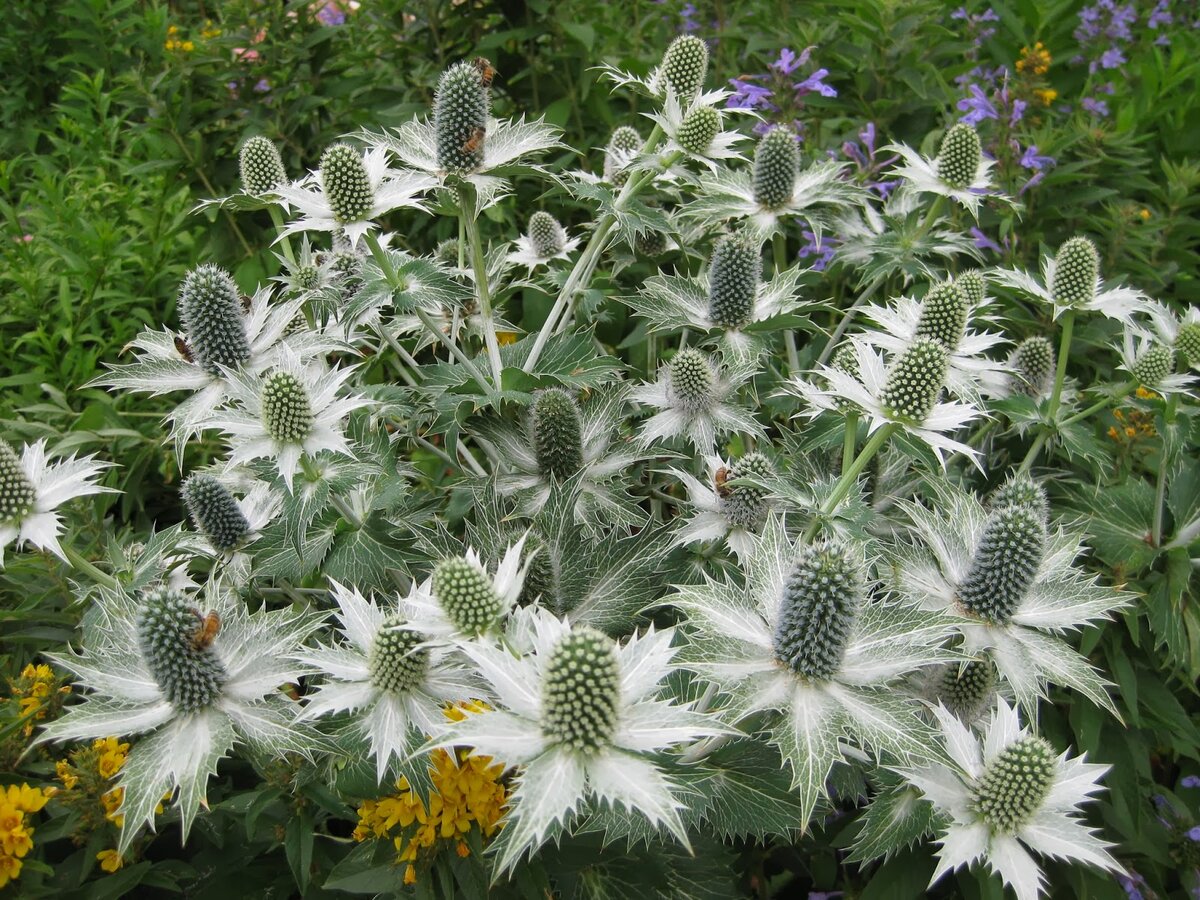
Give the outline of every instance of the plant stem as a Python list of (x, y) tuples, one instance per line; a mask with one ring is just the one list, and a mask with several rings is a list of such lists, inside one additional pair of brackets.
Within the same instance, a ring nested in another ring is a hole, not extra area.
[(1075, 414), (1066, 419), (1061, 423), (1064, 427), (1086, 418), (1095, 412), (1123, 398), (1133, 391), (1135, 386), (1131, 383), (1122, 387), (1118, 393), (1110, 397), (1105, 397), (1083, 411)]
[[(781, 231), (774, 235), (772, 242), (774, 259), (774, 276), (778, 277), (787, 267), (786, 237)], [(799, 360), (794, 331), (789, 328), (784, 335), (786, 352), (788, 361), (789, 374), (796, 374), (799, 370)]]
[[(385, 326), (381, 325), (380, 332), (383, 336), (385, 341), (397, 355), (401, 359), (401, 363), (396, 366), (397, 370), (401, 377), (409, 386), (414, 388), (418, 386), (417, 382), (412, 374), (408, 370), (405, 365), (405, 356), (408, 360), (412, 360), (411, 356), (407, 353)], [(413, 363), (415, 369), (415, 360)]]
[(106, 587), (115, 589), (119, 586), (115, 577), (102, 571), (76, 551), (70, 544), (62, 546), (66, 559), (74, 569), (87, 574), (96, 582)]
[[(1165, 515), (1165, 499), (1167, 476), (1167, 472), (1173, 460), (1168, 458), (1168, 437), (1164, 433), (1162, 441), (1162, 449), (1160, 453), (1159, 469), (1157, 475), (1155, 509), (1152, 536), (1152, 546), (1161, 547)], [(1172, 395), (1167, 398), (1164, 413), (1164, 425), (1173, 425), (1176, 417), (1177, 396)], [(1175, 448), (1172, 444), (1170, 456), (1174, 456)]]
[[(330, 503), (338, 512), (340, 516), (357, 530), (363, 528), (363, 521), (351, 507), (331, 490), (329, 494)], [(311, 457), (306, 454), (301, 456), (301, 466), (306, 477), (311, 481), (321, 481), (321, 475)]]
[(269, 213), (273, 223), (279, 236), (278, 240), (282, 247), (284, 255), (288, 262), (294, 266), (296, 261), (290, 241), (290, 236), (283, 233), (284, 229), (284, 225), (281, 212), (278, 206), (271, 204), (268, 208)]
[(502, 366), (496, 333), (487, 274), (487, 268), (476, 217), (476, 195), (474, 186), (465, 182), (458, 187), (461, 221), (464, 227), (474, 273), (484, 330), (485, 342), (496, 390), (501, 390)]
[(859, 416), (856, 408), (846, 412), (845, 421), (845, 429), (843, 445), (842, 464), (841, 471), (845, 472), (852, 464), (856, 447), (857, 431)]
[(1030, 470), (1038, 454), (1048, 438), (1048, 432), (1044, 431), (1038, 435), (1018, 470), (1017, 475), (1026, 475)]
[(822, 519), (833, 513), (848, 494), (867, 465), (900, 426), (895, 423), (888, 423), (877, 430), (847, 468), (844, 469), (832, 492), (820, 509), (804, 534), (804, 540), (810, 540), (816, 533)]
[(939, 215), (945, 202), (945, 195), (936, 195), (912, 240), (915, 242), (921, 240), (929, 231)]
[(882, 285), (887, 278), (881, 273), (873, 279), (845, 312), (842, 318), (815, 364), (814, 369), (828, 362), (828, 361), (859, 308), (866, 303)]
[(1048, 418), (1051, 424), (1055, 423), (1060, 405), (1062, 391), (1073, 333), (1075, 311), (1069, 308), (1063, 315), (1062, 328), (1055, 380), (1048, 410)]

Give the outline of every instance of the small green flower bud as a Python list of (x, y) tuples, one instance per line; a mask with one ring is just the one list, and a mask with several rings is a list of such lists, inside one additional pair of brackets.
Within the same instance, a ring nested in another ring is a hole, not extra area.
[(686, 151), (696, 154), (703, 154), (709, 147), (721, 128), (721, 114), (712, 106), (695, 106), (684, 117), (675, 136), (676, 142)]
[(997, 675), (994, 664), (988, 659), (949, 664), (940, 672), (935, 685), (935, 699), (941, 701), (952, 714), (965, 723), (970, 723), (976, 720), (983, 711), (992, 705), (995, 694)]
[(12, 525), (20, 522), (33, 511), (37, 495), (34, 487), (21, 464), (20, 457), (6, 441), (0, 440), (0, 525)]
[(216, 701), (227, 678), (226, 670), (204, 636), (205, 615), (191, 605), (183, 592), (162, 588), (146, 591), (137, 619), (138, 642), (142, 656), (164, 696), (182, 713), (192, 713), (204, 708)]
[(476, 565), (461, 556), (444, 560), (437, 565), (432, 578), (432, 590), (447, 616), (459, 631), (466, 634), (480, 634), (489, 629), (498, 619), (503, 609), (503, 605), (490, 576)]
[(706, 354), (694, 348), (685, 348), (677, 353), (672, 359), (669, 365), (669, 381), (671, 394), (679, 400), (684, 407), (693, 411), (703, 410), (711, 405), (715, 376), (712, 366)]
[(477, 69), (472, 63), (463, 61), (452, 65), (441, 75), (434, 102), (434, 127), (436, 136), (438, 165), (448, 172), (462, 173), (476, 171), (483, 165), (486, 131), (490, 108), (490, 98)]
[(319, 267), (311, 263), (304, 263), (297, 266), (292, 273), (293, 283), (295, 287), (301, 290), (311, 290), (317, 287), (320, 282), (320, 271)]
[(799, 148), (794, 134), (790, 128), (778, 126), (768, 131), (758, 142), (754, 160), (752, 182), (755, 202), (768, 209), (777, 209), (788, 203), (793, 196), (796, 175), (799, 165)]
[(374, 202), (374, 193), (361, 153), (350, 145), (340, 143), (329, 146), (322, 156), (320, 164), (320, 181), (322, 190), (336, 221), (343, 224), (360, 221), (367, 217)]
[(654, 259), (665, 253), (668, 247), (668, 237), (666, 233), (658, 230), (649, 230), (638, 233), (635, 238), (635, 249), (640, 256)]
[(1048, 795), (1054, 779), (1056, 754), (1044, 739), (1029, 736), (1021, 739), (1007, 747), (987, 765), (981, 778), (976, 782), (974, 790), (974, 806), (991, 829), (1008, 834), (1015, 833), (1032, 818)]
[(569, 478), (582, 468), (582, 423), (580, 411), (574, 398), (561, 388), (547, 388), (537, 393), (532, 410), (532, 426), (533, 442), (540, 472), (545, 476), (562, 479)]
[(1034, 511), (1043, 523), (1048, 522), (1049, 512), (1049, 502), (1044, 489), (1027, 476), (1015, 475), (1007, 482), (995, 490), (989, 499), (989, 509), (998, 510), (1007, 507), (1015, 507)]
[(1023, 340), (1015, 349), (1010, 359), (1010, 366), (1013, 371), (1010, 380), (1010, 385), (1013, 390), (1035, 398), (1039, 397), (1048, 390), (1055, 372), (1056, 356), (1053, 344), (1044, 336), (1036, 335)]
[[(854, 345), (849, 341), (844, 341), (833, 355), (830, 365), (834, 369), (848, 374), (857, 379), (861, 378), (861, 370), (859, 358)], [(838, 396), (834, 401), (839, 410), (858, 409), (857, 404), (852, 401)]]
[(251, 353), (245, 330), (240, 294), (230, 274), (216, 265), (202, 265), (188, 273), (180, 287), (179, 308), (189, 347), (196, 361), (211, 373), (219, 374), (219, 366), (235, 368), (249, 361)]
[(762, 260), (758, 243), (743, 235), (728, 235), (718, 242), (711, 257), (709, 275), (709, 319), (724, 328), (739, 328), (750, 322), (753, 316), (758, 287), (762, 274)]
[(530, 216), (528, 224), (528, 235), (534, 251), (539, 258), (551, 258), (564, 251), (567, 238), (565, 231), (559, 222), (551, 214), (541, 211), (536, 211)]
[(986, 283), (983, 273), (977, 269), (972, 269), (963, 272), (954, 279), (954, 283), (965, 299), (969, 308), (974, 308), (982, 304), (986, 291)]
[(971, 185), (975, 178), (977, 170), (982, 159), (982, 150), (980, 140), (974, 128), (964, 123), (958, 123), (950, 128), (943, 138), (935, 163), (937, 176), (945, 183), (953, 188), (962, 189)]
[(387, 617), (373, 640), (368, 659), (368, 671), (372, 685), (383, 691), (399, 695), (404, 694), (420, 686), (424, 680), (429, 668), (430, 650), (420, 645), (426, 640), (425, 636), (406, 627), (406, 620), (396, 613)]
[(774, 633), (775, 657), (805, 680), (826, 681), (836, 673), (841, 664), (853, 620), (864, 592), (860, 574), (847, 549), (830, 542), (821, 542), (802, 549), (784, 586), (779, 616)]
[(280, 371), (272, 374), (264, 381), (261, 393), (262, 420), (266, 431), (275, 440), (282, 443), (302, 443), (311, 433), (315, 418), (307, 391), (303, 383), (290, 373)]
[(609, 745), (616, 728), (620, 696), (620, 673), (615, 644), (610, 638), (592, 628), (576, 628), (562, 638), (551, 653), (543, 678), (543, 733), (550, 743), (562, 744), (584, 753), (593, 752)]
[(613, 132), (605, 151), (603, 175), (605, 180), (617, 186), (623, 186), (628, 178), (628, 173), (623, 167), (638, 153), (643, 145), (643, 139), (637, 130), (631, 126), (621, 126)]
[(526, 557), (528, 565), (519, 600), (523, 604), (533, 603), (540, 600), (544, 606), (559, 614), (563, 611), (558, 608), (559, 597), (556, 587), (560, 580), (554, 556), (550, 549), (539, 537), (532, 533), (526, 544)]
[(750, 452), (734, 462), (732, 466), (725, 470), (724, 480), (718, 480), (717, 490), (721, 512), (734, 526), (749, 530), (755, 530), (760, 526), (766, 515), (768, 490), (755, 484), (727, 484), (746, 477), (762, 480), (774, 474), (774, 466), (766, 456), (757, 452)]
[(1200, 365), (1200, 322), (1187, 322), (1180, 326), (1175, 338), (1174, 347), (1182, 357), (1185, 366), (1192, 367)]
[(1162, 381), (1173, 373), (1175, 359), (1172, 350), (1164, 345), (1157, 343), (1145, 349), (1137, 359), (1132, 367), (1132, 374), (1139, 384), (1147, 388), (1153, 388), (1159, 385)]
[(953, 281), (946, 281), (932, 287), (927, 293), (923, 301), (914, 337), (936, 340), (949, 354), (956, 350), (963, 337), (968, 319), (969, 309), (966, 298)]
[(661, 66), (660, 75), (664, 90), (668, 87), (684, 109), (701, 92), (709, 64), (709, 52), (706, 43), (699, 38), (692, 35), (680, 35), (672, 41), (665, 52)]
[(914, 342), (891, 367), (879, 398), (881, 404), (888, 416), (899, 421), (914, 424), (923, 423), (935, 406), (946, 379), (948, 368), (948, 358), (945, 349), (938, 341), (923, 339)]
[(286, 183), (287, 175), (279, 151), (272, 141), (262, 136), (253, 136), (246, 140), (239, 153), (239, 167), (242, 184), (245, 191), (252, 194), (262, 194), (271, 192), (282, 183)]
[(1068, 240), (1060, 248), (1056, 258), (1050, 286), (1050, 291), (1055, 303), (1061, 306), (1083, 306), (1094, 299), (1099, 278), (1099, 256), (1094, 244), (1088, 238), (1076, 237)]
[(1046, 539), (1045, 521), (1039, 509), (1007, 505), (994, 509), (989, 517), (969, 570), (958, 591), (959, 601), (966, 611), (994, 624), (1006, 624), (1017, 611), (1036, 575), (1045, 551)]
[(231, 492), (215, 478), (205, 474), (194, 474), (185, 481), (182, 488), (182, 496), (188, 512), (195, 526), (205, 534), (216, 549), (225, 552), (234, 549), (250, 530), (249, 523)]
[(440, 242), (433, 253), (435, 261), (445, 266), (456, 268), (459, 263), (459, 241), (455, 238), (450, 238)]

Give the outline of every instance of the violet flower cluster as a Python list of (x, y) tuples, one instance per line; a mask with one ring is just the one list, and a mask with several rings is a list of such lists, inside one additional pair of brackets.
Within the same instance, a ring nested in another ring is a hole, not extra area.
[(777, 124), (787, 125), (794, 131), (798, 141), (804, 137), (804, 124), (800, 116), (805, 107), (807, 97), (813, 93), (828, 98), (837, 97), (837, 90), (824, 81), (830, 74), (827, 68), (809, 68), (814, 47), (810, 46), (798, 54), (786, 47), (781, 50), (778, 58), (768, 65), (768, 73), (752, 74), (729, 80), (735, 92), (725, 101), (728, 108), (760, 111), (765, 117), (753, 127), (756, 134), (764, 134)]

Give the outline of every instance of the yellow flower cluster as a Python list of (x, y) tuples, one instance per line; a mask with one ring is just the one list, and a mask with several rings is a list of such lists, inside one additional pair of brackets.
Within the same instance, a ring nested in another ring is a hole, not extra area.
[[(1107, 436), (1118, 443), (1131, 445), (1141, 438), (1153, 437), (1157, 434), (1153, 415), (1136, 409), (1126, 412), (1120, 409), (1115, 409), (1112, 414), (1120, 426), (1111, 426), (1107, 432)], [(1143, 387), (1139, 387), (1135, 394), (1141, 399), (1153, 399), (1159, 395)]]
[(1039, 40), (1032, 48), (1026, 47), (1022, 48), (1019, 59), (1015, 64), (1018, 72), (1024, 73), (1028, 72), (1038, 76), (1045, 75), (1048, 71), (1052, 61), (1052, 56)]
[(32, 733), (35, 721), (45, 719), (49, 708), (55, 699), (70, 692), (70, 687), (62, 684), (50, 666), (43, 664), (36, 665), (28, 664), (22, 671), (17, 681), (10, 683), (12, 695), (18, 701), (20, 718), (25, 719), (24, 734), (28, 738)]
[(192, 52), (195, 48), (194, 42), (190, 40), (180, 38), (180, 31), (178, 26), (172, 25), (167, 28), (167, 39), (164, 44), (164, 48), (169, 51), (174, 51), (188, 53)]
[(220, 36), (222, 33), (221, 29), (215, 26), (210, 19), (206, 19), (203, 29), (201, 31), (201, 37), (206, 40), (209, 40)]
[(1033, 92), (1035, 96), (1039, 99), (1044, 106), (1050, 106), (1058, 96), (1057, 90), (1046, 88), (1048, 89), (1038, 89)]
[(51, 794), (46, 791), (31, 787), (27, 784), (9, 786), (5, 789), (0, 789), (0, 889), (19, 876), (22, 866), (22, 860), (32, 848), (33, 828), (26, 819), (27, 815), (40, 811), (45, 805)]

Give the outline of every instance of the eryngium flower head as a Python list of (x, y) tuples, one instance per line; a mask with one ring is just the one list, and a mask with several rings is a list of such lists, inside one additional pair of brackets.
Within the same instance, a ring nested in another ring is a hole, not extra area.
[(727, 235), (717, 243), (710, 261), (709, 284), (709, 317), (715, 323), (727, 328), (740, 328), (751, 320), (762, 271), (762, 260), (758, 244), (745, 235)]
[(1179, 327), (1175, 337), (1174, 348), (1183, 358), (1185, 365), (1192, 367), (1200, 365), (1200, 322), (1187, 322)]
[(634, 243), (634, 248), (640, 256), (654, 259), (665, 253), (669, 245), (668, 235), (664, 231), (654, 230), (648, 230), (637, 234)]
[(449, 172), (472, 172), (481, 167), (484, 159), (484, 144), (490, 105), (488, 92), (481, 79), (479, 71), (471, 62), (463, 61), (453, 65), (444, 72), (438, 84), (434, 104), (434, 124), (437, 146), (437, 160), (440, 167)]
[(959, 122), (948, 130), (943, 139), (935, 162), (937, 175), (947, 184), (955, 188), (964, 188), (971, 184), (975, 178), (982, 155), (980, 138), (972, 126)]
[(803, 678), (816, 681), (827, 681), (838, 669), (844, 654), (851, 627), (863, 590), (858, 568), (846, 549), (834, 543), (822, 542), (802, 549), (785, 583), (774, 639), (775, 654), (779, 661)]
[(227, 677), (224, 667), (212, 648), (201, 640), (205, 619), (182, 592), (163, 588), (146, 592), (137, 621), (138, 640), (143, 658), (163, 694), (181, 713), (197, 712), (216, 700)]
[(551, 652), (545, 671), (542, 689), (544, 715), (543, 731), (548, 741), (568, 746), (577, 751), (590, 753), (609, 745), (616, 726), (620, 692), (620, 675), (614, 642), (607, 636), (591, 628), (578, 627), (564, 636)]
[(1055, 267), (1049, 290), (1057, 306), (1084, 306), (1093, 300), (1099, 280), (1099, 257), (1094, 244), (1088, 238), (1076, 237), (1070, 239), (1061, 246), (1055, 260)]
[(534, 448), (541, 473), (546, 477), (568, 478), (576, 473), (583, 465), (581, 432), (582, 426), (579, 408), (574, 398), (561, 388), (548, 388), (538, 393), (534, 402), (531, 415), (531, 425)]
[(1009, 834), (1015, 833), (1032, 818), (1046, 797), (1054, 778), (1056, 754), (1043, 738), (1026, 736), (1009, 745), (987, 764), (982, 776), (974, 786), (974, 804), (985, 823), (995, 830)]
[(253, 136), (246, 140), (239, 153), (239, 167), (241, 180), (245, 191), (252, 194), (260, 194), (272, 192), (278, 185), (287, 181), (287, 175), (279, 151), (273, 142), (264, 136)]
[(505, 607), (496, 591), (492, 578), (477, 565), (462, 556), (444, 560), (437, 565), (432, 577), (432, 591), (450, 621), (459, 632), (470, 635), (478, 635), (487, 630), (497, 621)]
[(766, 516), (768, 490), (756, 484), (727, 484), (745, 478), (764, 479), (774, 474), (774, 466), (766, 456), (757, 452), (750, 452), (734, 462), (726, 471), (724, 483), (718, 485), (718, 496), (721, 513), (736, 527), (749, 530), (758, 528)]
[(937, 675), (932, 687), (932, 700), (939, 701), (962, 722), (973, 723), (987, 707), (991, 706), (996, 694), (997, 676), (995, 667), (989, 658), (947, 664)]
[(759, 141), (754, 158), (752, 183), (755, 201), (769, 209), (775, 209), (784, 205), (792, 199), (799, 162), (799, 148), (793, 132), (789, 127), (777, 126), (766, 133)]
[(1156, 343), (1148, 347), (1139, 355), (1131, 368), (1131, 373), (1139, 384), (1147, 388), (1155, 388), (1165, 379), (1173, 373), (1175, 360), (1172, 350), (1164, 345)]
[(699, 409), (707, 407), (710, 403), (715, 380), (714, 372), (706, 354), (695, 348), (686, 348), (677, 352), (669, 364), (669, 374), (671, 391), (685, 407)]
[(1047, 391), (1054, 375), (1056, 363), (1056, 354), (1052, 342), (1044, 336), (1034, 335), (1022, 341), (1014, 350), (1009, 363), (1013, 372), (1010, 384), (1012, 390), (1020, 392), (1032, 397), (1039, 397)]
[(931, 287), (922, 302), (920, 314), (915, 333), (915, 337), (935, 340), (943, 346), (948, 353), (954, 351), (961, 341), (966, 329), (970, 307), (964, 293), (959, 289), (957, 281), (946, 281)]
[(0, 525), (11, 525), (19, 522), (32, 512), (37, 496), (36, 490), (22, 467), (20, 459), (16, 453), (6, 441), (0, 440)]
[(988, 505), (990, 509), (997, 510), (1011, 506), (1035, 511), (1043, 522), (1048, 522), (1049, 502), (1044, 489), (1027, 476), (1015, 475), (1011, 479), (995, 490), (989, 498)]
[(221, 366), (236, 368), (250, 359), (251, 352), (245, 329), (240, 293), (230, 274), (216, 265), (206, 264), (190, 271), (181, 284), (179, 296), (179, 307), (190, 351), (197, 361), (212, 374), (219, 374)]
[(540, 257), (552, 257), (562, 252), (566, 244), (566, 234), (561, 224), (551, 215), (543, 211), (536, 211), (530, 217), (528, 223), (528, 235), (534, 252)]
[(665, 52), (660, 69), (660, 78), (665, 88), (669, 88), (684, 108), (702, 89), (709, 63), (709, 52), (706, 43), (698, 37), (691, 35), (680, 35), (672, 41)]
[(603, 174), (604, 179), (615, 185), (622, 186), (628, 180), (628, 172), (624, 169), (635, 157), (643, 145), (643, 140), (639, 132), (631, 126), (620, 126), (613, 132), (605, 150)]
[(941, 343), (935, 340), (923, 339), (914, 342), (892, 366), (879, 398), (882, 407), (889, 416), (904, 422), (923, 423), (936, 404), (946, 378), (948, 365), (947, 354)]
[(282, 443), (303, 443), (312, 431), (315, 418), (310, 398), (304, 385), (298, 377), (287, 371), (277, 371), (264, 379), (261, 395), (262, 422), (267, 434), (273, 439)]
[(334, 217), (340, 223), (352, 223), (366, 218), (374, 203), (374, 193), (361, 152), (346, 144), (338, 143), (328, 147), (322, 155), (320, 163), (320, 184)]
[(407, 627), (405, 618), (397, 613), (385, 618), (374, 639), (368, 657), (368, 669), (371, 684), (381, 691), (397, 694), (404, 694), (423, 684), (429, 669), (430, 650), (422, 645), (424, 641), (423, 635)]
[(721, 115), (715, 107), (704, 105), (692, 107), (684, 116), (675, 136), (676, 142), (686, 151), (696, 154), (703, 154), (709, 147), (721, 129)]
[(214, 477), (204, 474), (194, 474), (187, 479), (182, 488), (182, 496), (188, 512), (196, 527), (208, 537), (214, 548), (220, 551), (229, 551), (234, 549), (250, 530), (250, 524), (230, 491)]
[(954, 279), (954, 283), (965, 299), (969, 308), (974, 308), (982, 304), (986, 293), (986, 283), (982, 272), (977, 269), (971, 269), (963, 272)]
[(1046, 541), (1046, 525), (1039, 509), (1006, 505), (995, 509), (991, 513), (969, 570), (958, 591), (959, 601), (965, 610), (989, 622), (1003, 624), (1010, 621), (1033, 581), (1044, 554)]

